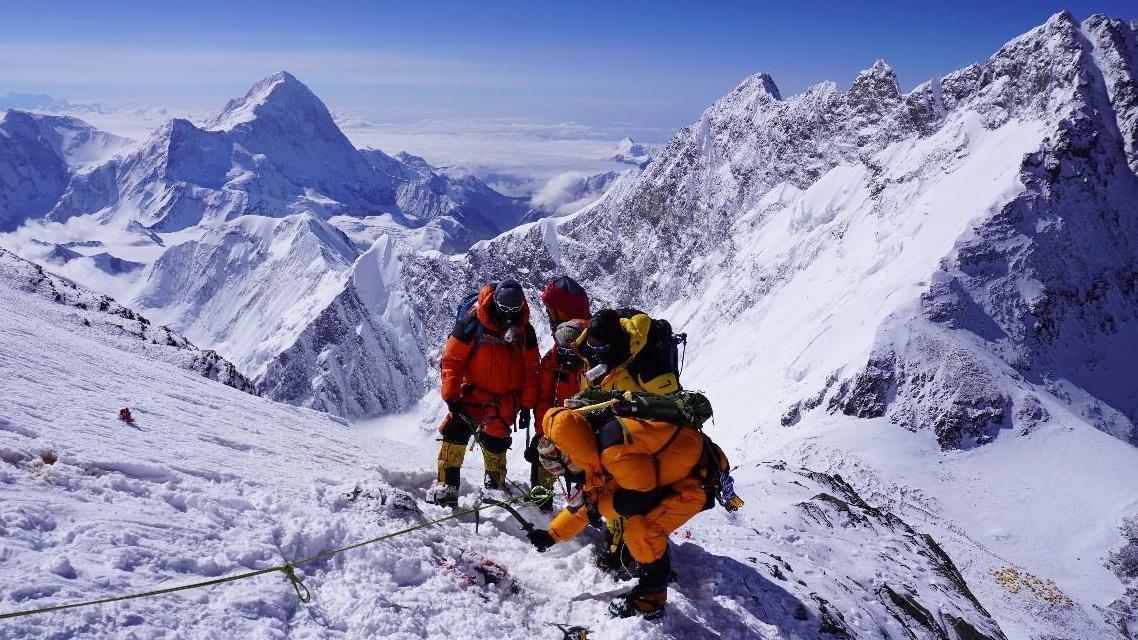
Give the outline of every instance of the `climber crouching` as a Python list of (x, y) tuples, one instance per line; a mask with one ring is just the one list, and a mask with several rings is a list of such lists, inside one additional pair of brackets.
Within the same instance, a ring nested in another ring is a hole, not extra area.
[(671, 422), (618, 416), (610, 411), (587, 413), (560, 407), (547, 413), (538, 455), (545, 468), (556, 475), (577, 474), (585, 479), (579, 497), (555, 517), (548, 530), (536, 529), (527, 536), (540, 552), (579, 533), (590, 521), (589, 512), (595, 510), (607, 519), (623, 521), (624, 542), (632, 561), (629, 571), (639, 580), (631, 590), (610, 604), (609, 612), (618, 617), (642, 616), (651, 620), (663, 615), (667, 597), (667, 585), (672, 576), (668, 536), (699, 512), (712, 507), (717, 499), (732, 511), (741, 504), (732, 491), (727, 457), (698, 427)]

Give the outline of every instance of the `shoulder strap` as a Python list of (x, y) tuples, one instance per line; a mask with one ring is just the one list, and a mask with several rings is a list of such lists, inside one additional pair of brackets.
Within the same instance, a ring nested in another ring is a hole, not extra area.
[(467, 357), (468, 360), (472, 358), (483, 343), (484, 342), (483, 335), (485, 328), (481, 322), (476, 319), (474, 321), (477, 325), (474, 329), (474, 336), (473, 345)]
[(650, 455), (655, 473), (655, 482), (657, 487), (659, 487), (660, 481), (660, 464), (659, 455), (665, 451), (675, 440), (681, 431), (685, 427), (681, 425), (677, 425), (668, 440), (657, 450)]

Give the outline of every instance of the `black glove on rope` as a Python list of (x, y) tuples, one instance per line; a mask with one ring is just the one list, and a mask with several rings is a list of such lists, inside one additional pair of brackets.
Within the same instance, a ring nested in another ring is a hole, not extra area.
[(540, 552), (545, 552), (557, 542), (552, 537), (547, 530), (541, 529), (535, 529), (527, 533), (527, 537), (536, 549)]
[(457, 415), (463, 413), (462, 403), (457, 400), (453, 399), (451, 400), (447, 400), (445, 403), (449, 411), (453, 415)]
[(532, 411), (528, 408), (522, 408), (518, 413), (516, 424), (516, 431), (521, 431), (525, 430), (530, 426), (532, 419)]

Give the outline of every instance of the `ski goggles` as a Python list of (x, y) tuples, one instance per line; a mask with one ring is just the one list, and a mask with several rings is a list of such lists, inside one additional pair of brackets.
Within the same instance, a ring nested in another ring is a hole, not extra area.
[(537, 445), (537, 450), (539, 462), (544, 469), (551, 474), (557, 476), (563, 476), (569, 473), (575, 473), (581, 471), (581, 469), (568, 460), (564, 455), (553, 443), (548, 437), (542, 436)]
[(507, 305), (497, 301), (494, 301), (498, 309), (503, 315), (510, 316), (520, 316), (524, 308), (524, 302), (515, 306)]
[(595, 343), (590, 340), (586, 340), (585, 345), (590, 352), (598, 355), (602, 355), (606, 353), (611, 349), (611, 345), (602, 343)]

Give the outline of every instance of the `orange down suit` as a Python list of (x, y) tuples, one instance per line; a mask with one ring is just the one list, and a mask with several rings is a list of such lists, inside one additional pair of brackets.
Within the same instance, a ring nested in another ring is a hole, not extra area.
[[(698, 430), (665, 422), (630, 418), (612, 418), (595, 433), (588, 419), (579, 412), (569, 409), (554, 409), (547, 414), (544, 427), (546, 436), (585, 474), (584, 499), (610, 521), (624, 516), (624, 541), (631, 555), (640, 563), (649, 563), (661, 559), (667, 550), (668, 535), (708, 506), (709, 497), (695, 471), (703, 458), (705, 440)], [(559, 542), (573, 537), (589, 523), (586, 509), (565, 509), (556, 516), (549, 529), (552, 538)], [(720, 467), (728, 463), (717, 449)]]
[[(532, 408), (536, 405), (538, 387), (537, 372), (539, 354), (535, 332), (528, 320), (528, 304), (525, 309), (520, 327), (513, 329), (517, 335), (510, 343), (505, 340), (506, 330), (500, 327), (492, 315), (494, 286), (486, 285), (481, 289), (475, 311), (458, 321), (443, 350), (441, 361), (441, 394), (444, 401), (456, 400), (463, 405), (463, 409), (490, 437), (509, 438), (519, 408)], [(449, 415), (439, 430), (448, 423)], [(479, 337), (479, 323), (483, 327)]]
[(553, 407), (560, 407), (566, 399), (570, 398), (580, 391), (583, 366), (579, 365), (572, 368), (565, 367), (560, 364), (558, 358), (557, 346), (555, 344), (541, 359), (539, 365), (539, 390), (535, 410), (535, 420), (536, 430), (539, 435), (543, 434), (543, 422), (546, 412)]

